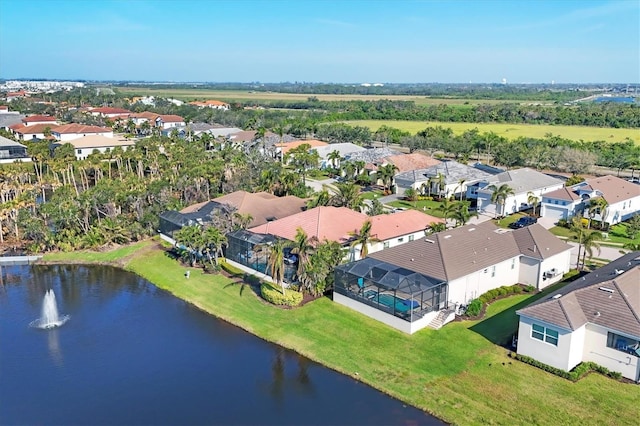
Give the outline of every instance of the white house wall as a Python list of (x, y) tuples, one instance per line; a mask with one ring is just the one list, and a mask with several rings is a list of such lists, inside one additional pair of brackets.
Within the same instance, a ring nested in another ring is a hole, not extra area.
[[(620, 372), (626, 378), (636, 381), (638, 380), (640, 369), (639, 358), (624, 352), (611, 348), (607, 347), (607, 334), (609, 330), (593, 323), (586, 324), (586, 334), (584, 342), (583, 357), (583, 361), (591, 361), (610, 370)], [(623, 335), (624, 334), (614, 331), (615, 334)], [(634, 340), (639, 340), (637, 335)]]
[[(530, 192), (534, 195), (541, 201), (544, 193), (547, 193), (563, 187), (563, 184), (560, 184), (540, 189), (518, 193), (512, 196), (506, 198), (504, 206), (504, 212), (501, 212), (502, 215), (508, 215), (526, 209), (530, 207), (528, 200)], [(488, 213), (495, 213), (497, 208), (496, 204), (491, 202), (492, 192), (489, 191), (479, 190), (477, 195), (478, 199), (478, 210)]]
[(537, 287), (538, 280), (541, 275), (540, 268), (540, 262), (536, 259), (524, 256), (522, 256), (520, 260), (519, 283), (529, 285)]
[[(99, 147), (77, 148), (75, 150), (75, 155), (77, 160), (84, 160), (90, 155), (97, 151), (101, 153), (105, 153), (111, 151), (116, 148), (113, 146), (108, 147)], [(130, 146), (124, 145), (119, 147), (125, 152)]]
[[(518, 256), (480, 270), (463, 277), (449, 281), (449, 299), (450, 305), (455, 304), (466, 304), (487, 291), (503, 286), (513, 285), (518, 283), (519, 277), (519, 256)], [(495, 265), (495, 276), (491, 276)]]
[(387, 313), (338, 293), (334, 292), (333, 297), (333, 301), (358, 312), (368, 317), (381, 322), (396, 329), (408, 334), (412, 334), (427, 326), (437, 315), (437, 312), (431, 312), (420, 319), (412, 322), (407, 321)]
[[(571, 353), (581, 350), (581, 347), (572, 348), (572, 334), (569, 330), (565, 330), (553, 325), (537, 320), (533, 320), (527, 317), (521, 315), (519, 323), (517, 349), (518, 354), (530, 357), (553, 367), (568, 371), (577, 365), (580, 361), (574, 364), (576, 360), (576, 355)], [(533, 338), (531, 334), (533, 323), (550, 328), (558, 332), (558, 346)]]
[(113, 131), (108, 131), (110, 132), (94, 133), (81, 134), (79, 133), (64, 133), (66, 134), (53, 133), (54, 137), (59, 141), (65, 142), (81, 138), (87, 136), (95, 136), (93, 135), (108, 137), (113, 139)]
[[(540, 290), (545, 288), (562, 280), (564, 274), (570, 271), (571, 257), (571, 249), (565, 250), (567, 251), (562, 252), (543, 260), (540, 266), (540, 272), (538, 278), (538, 284), (533, 284)], [(553, 277), (548, 277), (545, 281), (543, 274), (551, 270), (555, 268), (558, 274)]]

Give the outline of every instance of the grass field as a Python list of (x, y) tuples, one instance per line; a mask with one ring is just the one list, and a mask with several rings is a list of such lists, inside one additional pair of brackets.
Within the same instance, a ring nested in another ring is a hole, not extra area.
[[(543, 294), (534, 296), (523, 294), (500, 300), (489, 306), (486, 319), (479, 321), (454, 322), (437, 331), (426, 329), (409, 336), (323, 298), (293, 310), (278, 309), (263, 302), (254, 292), (245, 290), (221, 275), (206, 275), (192, 269), (190, 280), (184, 278), (185, 269), (152, 244), (142, 244), (132, 253), (127, 251), (126, 268), (181, 298), (264, 339), (294, 350), (329, 367), (355, 378), (454, 424), (541, 424), (545, 425), (620, 424), (635, 424), (637, 420), (637, 402), (640, 398), (640, 386), (624, 384), (593, 373), (576, 384), (509, 358), (506, 349), (495, 344), (508, 341), (517, 323), (515, 311)], [(57, 260), (79, 261), (87, 256), (83, 253), (69, 253), (56, 256)]]
[[(327, 101), (370, 100), (388, 99), (393, 100), (413, 101), (418, 105), (437, 104), (460, 105), (467, 104), (471, 105), (504, 103), (510, 101), (488, 100), (476, 100), (433, 98), (424, 96), (392, 95), (383, 96), (375, 95), (339, 95), (317, 94), (299, 94), (268, 92), (259, 92), (235, 90), (219, 90), (190, 88), (170, 89), (142, 87), (115, 87), (122, 93), (132, 96), (153, 96), (171, 98), (189, 101), (197, 99), (215, 99), (228, 102), (263, 101), (304, 101), (313, 96), (320, 100)], [(517, 101), (521, 103), (530, 103), (526, 101)]]
[(640, 129), (622, 129), (576, 126), (532, 125), (525, 124), (477, 123), (430, 122), (410, 121), (376, 120), (358, 120), (346, 122), (351, 125), (368, 127), (373, 131), (377, 130), (380, 126), (385, 125), (403, 130), (414, 134), (428, 127), (441, 126), (445, 128), (451, 128), (454, 133), (458, 135), (475, 128), (481, 133), (493, 132), (508, 139), (515, 139), (519, 137), (526, 137), (543, 138), (547, 133), (573, 140), (618, 142), (623, 141), (627, 138), (633, 140), (636, 144), (640, 144)]

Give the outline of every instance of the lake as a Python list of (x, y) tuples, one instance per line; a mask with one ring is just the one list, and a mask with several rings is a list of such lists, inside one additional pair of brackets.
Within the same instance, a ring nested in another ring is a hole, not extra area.
[[(350, 378), (335, 372), (293, 352), (269, 343), (211, 316), (157, 288), (147, 281), (120, 269), (103, 266), (2, 266), (0, 289), (0, 424), (91, 425), (185, 425), (192, 424), (263, 425), (442, 425), (440, 421)], [(40, 317), (44, 295), (48, 289), (53, 289), (60, 314), (70, 315), (70, 320), (61, 327), (47, 330), (29, 327), (29, 323)]]

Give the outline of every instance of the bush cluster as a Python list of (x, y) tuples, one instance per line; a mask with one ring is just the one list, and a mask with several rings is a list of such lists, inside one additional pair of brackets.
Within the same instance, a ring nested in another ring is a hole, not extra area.
[(584, 362), (579, 364), (569, 372), (553, 367), (526, 356), (518, 354), (511, 355), (516, 359), (568, 380), (576, 382), (591, 372), (596, 372), (605, 376), (618, 380), (622, 377), (621, 372), (612, 371), (593, 362)]
[(275, 288), (266, 282), (261, 285), (261, 294), (264, 299), (269, 302), (275, 305), (293, 306), (297, 306), (301, 303), (303, 298), (303, 294), (297, 291), (290, 289), (283, 294), (281, 290)]
[(519, 294), (523, 292), (523, 287), (517, 284), (510, 286), (504, 286), (494, 289), (490, 290), (483, 294), (478, 298), (482, 304), (489, 303), (498, 298), (515, 294)]
[(474, 317), (480, 314), (483, 304), (480, 300), (481, 299), (473, 299), (469, 304), (466, 311), (466, 315)]
[(243, 271), (225, 261), (220, 261), (220, 266), (223, 270), (232, 275), (237, 275), (241, 276), (243, 275)]

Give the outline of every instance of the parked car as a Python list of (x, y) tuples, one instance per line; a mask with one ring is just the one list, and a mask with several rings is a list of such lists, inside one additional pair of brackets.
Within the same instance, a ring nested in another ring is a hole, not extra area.
[(537, 223), (537, 218), (530, 216), (523, 216), (516, 221), (510, 224), (510, 228), (515, 229), (517, 229), (532, 225), (533, 224)]

